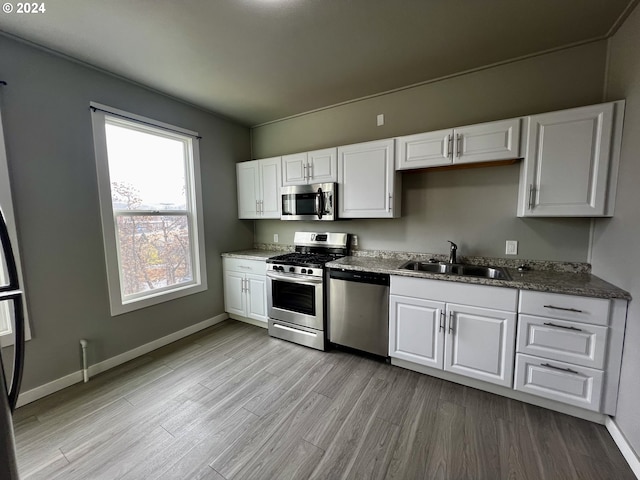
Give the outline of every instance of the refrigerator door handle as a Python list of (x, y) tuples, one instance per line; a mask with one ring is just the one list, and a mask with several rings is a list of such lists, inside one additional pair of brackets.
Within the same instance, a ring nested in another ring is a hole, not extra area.
[[(22, 292), (19, 289), (17, 267), (10, 240), (7, 226), (1, 210), (0, 211), (0, 243), (2, 243), (2, 251), (7, 268), (9, 280), (9, 286), (0, 286), (0, 292), (7, 292), (0, 297), (3, 300), (13, 300), (15, 325), (14, 326), (14, 353), (11, 385), (8, 391), (9, 406), (12, 413), (15, 410), (17, 403), (24, 367), (25, 331), (23, 300)], [(2, 367), (1, 362), (0, 358), (0, 367)], [(6, 385), (1, 387), (6, 388)]]

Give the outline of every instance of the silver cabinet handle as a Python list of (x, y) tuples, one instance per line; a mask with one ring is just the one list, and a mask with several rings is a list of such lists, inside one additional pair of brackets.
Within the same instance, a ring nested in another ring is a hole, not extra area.
[(308, 171), (307, 173), (308, 166), (307, 164), (303, 164), (303, 178), (306, 180), (308, 177)]
[(450, 157), (453, 161), (453, 135), (449, 134), (447, 136), (447, 144), (448, 150), (447, 155), (448, 159)]
[(551, 305), (544, 305), (544, 308), (548, 308), (553, 309), (565, 311), (579, 313), (585, 313), (581, 310), (572, 308), (559, 307)]
[(257, 214), (261, 213), (259, 211), (259, 202), (260, 201), (256, 200), (256, 214)]
[(393, 197), (391, 193), (389, 194), (389, 198), (388, 211), (391, 211), (392, 207), (392, 201)]
[(449, 326), (448, 331), (451, 335), (452, 334), (454, 333), (453, 324), (454, 319), (453, 315), (453, 311), (450, 311), (449, 314)]
[(243, 279), (245, 278), (241, 279), (241, 292), (244, 292), (245, 290), (245, 279)]
[(579, 372), (571, 369), (569, 368), (564, 368), (555, 366), (548, 363), (544, 363), (540, 365), (546, 367), (553, 369), (566, 372), (569, 373), (575, 374), (579, 374)]
[(462, 155), (462, 135), (460, 134), (456, 134), (457, 149), (456, 156), (459, 157)]
[(529, 210), (532, 210), (534, 206), (535, 194), (535, 188), (533, 184), (530, 184), (529, 189)]
[(440, 332), (444, 331), (445, 327), (445, 312), (441, 310), (440, 313), (440, 319), (439, 330)]
[(313, 177), (313, 165), (312, 163), (308, 163), (307, 166), (307, 178), (310, 179)]
[(572, 326), (568, 326), (558, 325), (553, 323), (547, 322), (545, 322), (544, 325), (559, 328), (576, 331), (581, 332), (583, 330)]
[(251, 267), (247, 266), (240, 265), (240, 266), (237, 267), (241, 269), (251, 270)]

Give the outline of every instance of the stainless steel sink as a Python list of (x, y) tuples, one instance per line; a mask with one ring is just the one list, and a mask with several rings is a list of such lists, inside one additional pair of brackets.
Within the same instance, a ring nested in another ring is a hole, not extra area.
[(512, 280), (505, 268), (488, 266), (450, 263), (443, 262), (435, 263), (419, 261), (408, 261), (400, 267), (402, 269), (441, 274), (450, 274), (464, 276), (480, 277), (493, 279), (508, 280)]

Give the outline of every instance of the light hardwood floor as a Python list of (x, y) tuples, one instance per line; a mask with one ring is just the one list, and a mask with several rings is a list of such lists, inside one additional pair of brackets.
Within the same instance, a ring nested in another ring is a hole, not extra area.
[(18, 409), (14, 418), (22, 479), (136, 479), (458, 479), (631, 479), (635, 477), (604, 427), (592, 423), (399, 368), (374, 360), (340, 351), (321, 352), (268, 337), (264, 329), (229, 320), (218, 325), (69, 388)]

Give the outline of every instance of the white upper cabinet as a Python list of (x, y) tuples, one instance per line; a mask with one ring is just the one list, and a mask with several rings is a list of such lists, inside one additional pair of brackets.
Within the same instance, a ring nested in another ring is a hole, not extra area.
[(396, 140), (396, 149), (397, 169), (401, 170), (431, 167), (448, 165), (452, 164), (452, 129), (447, 129), (433, 132), (423, 133), (399, 137)]
[(397, 169), (401, 170), (493, 161), (509, 159), (515, 159), (520, 157), (520, 118), (505, 120), (469, 126), (399, 137), (396, 140), (396, 149)]
[(624, 101), (615, 102), (531, 116), (526, 119), (526, 136), (525, 157), (521, 167), (518, 204), (518, 216), (561, 216), (592, 217), (613, 215), (619, 158)]
[(281, 156), (267, 159), (238, 163), (237, 170), (238, 214), (240, 219), (281, 218), (281, 202), (280, 189), (282, 185), (281, 168)]
[(314, 151), (282, 156), (283, 186), (319, 183), (328, 183), (337, 182), (337, 148), (330, 148)]
[(400, 216), (400, 200), (399, 175), (395, 172), (394, 163), (394, 139), (389, 139), (344, 146), (338, 148), (338, 205), (340, 218), (392, 218)]
[(307, 184), (307, 152), (282, 156), (282, 164), (283, 186)]
[(453, 164), (460, 164), (515, 159), (520, 157), (520, 118), (486, 123), (464, 127), (454, 129)]

